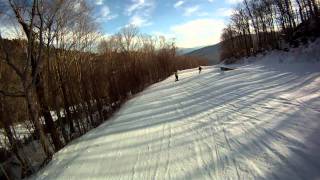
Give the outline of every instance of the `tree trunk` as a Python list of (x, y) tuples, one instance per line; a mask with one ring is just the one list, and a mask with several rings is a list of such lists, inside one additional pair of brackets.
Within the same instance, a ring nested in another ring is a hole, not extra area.
[(297, 3), (299, 8), (299, 12), (300, 18), (302, 23), (306, 22), (305, 21), (302, 8), (300, 1), (301, 0), (296, 0)]
[(58, 118), (58, 122), (59, 122), (63, 137), (64, 137), (65, 143), (66, 145), (69, 141), (69, 139), (68, 134), (65, 129), (66, 123), (66, 117), (62, 117), (60, 111), (60, 109), (56, 109), (56, 113)]
[(105, 119), (105, 117), (103, 115), (103, 103), (100, 101), (104, 101), (102, 99), (96, 98), (97, 103), (97, 107), (100, 119), (100, 123), (104, 121)]
[(67, 97), (67, 93), (66, 88), (62, 80), (61, 75), (60, 78), (60, 84), (62, 92), (64, 105), (64, 111), (65, 109), (67, 119), (69, 123), (70, 135), (71, 135), (75, 132), (75, 128), (73, 122), (73, 118), (72, 114), (70, 110), (70, 105), (69, 101)]
[(30, 118), (34, 124), (36, 130), (39, 134), (40, 142), (43, 148), (44, 152), (49, 160), (52, 156), (52, 152), (50, 150), (49, 143), (47, 138), (44, 132), (43, 127), (40, 122), (39, 116), (38, 113), (38, 109), (36, 105), (37, 104), (34, 97), (33, 98), (32, 92), (36, 90), (31, 89), (33, 88), (28, 89), (27, 86), (23, 86), (26, 90), (26, 100), (30, 117)]
[(51, 115), (49, 108), (45, 99), (43, 82), (40, 76), (42, 75), (40, 75), (37, 77), (37, 81), (36, 92), (38, 98), (40, 109), (40, 111), (45, 120), (46, 128), (50, 134), (54, 145), (55, 151), (59, 151), (63, 146), (63, 144), (60, 138), (59, 132), (55, 126), (54, 121)]

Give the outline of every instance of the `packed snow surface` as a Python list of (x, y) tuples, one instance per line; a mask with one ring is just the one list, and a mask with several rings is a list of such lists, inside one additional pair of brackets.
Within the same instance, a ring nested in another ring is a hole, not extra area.
[(222, 73), (218, 67), (204, 67), (203, 72), (199, 75), (196, 69), (188, 70), (179, 72), (180, 82), (174, 82), (174, 76), (150, 87), (127, 102), (113, 118), (72, 143), (56, 154), (51, 162), (33, 178), (40, 179), (144, 179), (314, 179), (320, 179), (320, 75), (319, 56), (313, 58), (309, 61), (294, 61), (294, 56), (303, 58), (298, 49), (286, 55), (291, 57), (284, 61), (280, 52), (276, 52), (266, 57), (259, 57), (260, 61), (238, 65), (236, 70)]

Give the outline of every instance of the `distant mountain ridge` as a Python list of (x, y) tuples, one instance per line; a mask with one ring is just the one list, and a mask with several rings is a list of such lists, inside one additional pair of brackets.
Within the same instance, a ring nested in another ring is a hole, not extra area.
[(177, 53), (179, 55), (184, 55), (199, 49), (204, 47), (202, 45), (201, 47), (187, 48), (178, 48)]
[(208, 60), (209, 64), (210, 65), (214, 65), (219, 63), (220, 61), (221, 43), (219, 43), (217, 44), (205, 47), (192, 51), (183, 55), (187, 56), (191, 56), (203, 58)]

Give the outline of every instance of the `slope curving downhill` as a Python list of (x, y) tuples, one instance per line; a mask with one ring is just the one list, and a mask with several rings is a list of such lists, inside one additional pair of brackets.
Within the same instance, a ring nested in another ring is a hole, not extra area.
[(267, 68), (274, 67), (257, 63), (251, 65), (239, 66), (236, 70), (223, 73), (216, 67), (205, 67), (200, 76), (196, 69), (179, 72), (180, 81), (175, 83), (173, 77), (152, 86), (126, 103), (116, 115), (109, 121), (80, 138), (56, 154), (50, 164), (32, 178), (39, 179), (151, 179), (316, 179), (320, 177), (320, 70), (301, 71), (279, 68)]

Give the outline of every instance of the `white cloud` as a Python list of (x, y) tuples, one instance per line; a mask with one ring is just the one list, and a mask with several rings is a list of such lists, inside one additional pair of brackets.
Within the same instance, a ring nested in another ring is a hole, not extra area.
[(148, 21), (149, 20), (143, 17), (138, 15), (135, 15), (130, 18), (130, 22), (128, 22), (132, 25), (137, 26), (135, 27), (140, 27), (152, 25), (152, 23)]
[(107, 17), (110, 13), (110, 8), (107, 6), (103, 6), (101, 9), (101, 14), (99, 14), (103, 17)]
[(172, 32), (173, 33), (174, 33), (176, 37), (178, 47), (187, 48), (201, 46), (211, 45), (220, 42), (220, 36), (225, 25), (223, 20), (204, 18), (206, 19), (201, 19), (193, 20), (183, 24), (177, 25), (174, 26), (170, 28)]
[(214, 0), (208, 0), (208, 2), (212, 3)]
[(132, 4), (126, 9), (126, 12), (129, 16), (133, 14), (134, 12), (139, 11), (150, 11), (150, 9), (153, 9), (155, 4), (153, 0), (132, 0)]
[(133, 0), (132, 2), (132, 6), (131, 4), (127, 9), (127, 13), (130, 15), (136, 10), (140, 9), (144, 6), (145, 2), (144, 0)]
[(102, 0), (96, 0), (95, 3), (97, 5), (103, 5), (104, 1)]
[(152, 25), (152, 22), (150, 21), (151, 15), (155, 7), (155, 1), (153, 0), (131, 0), (131, 5), (129, 5), (125, 11), (126, 14), (130, 17), (128, 26), (129, 25), (133, 25), (139, 27), (148, 26)]
[(116, 14), (112, 14), (109, 7), (106, 5), (104, 5), (100, 10), (99, 14), (99, 18), (97, 18), (97, 20), (98, 22), (107, 21), (117, 18), (119, 16)]
[(230, 16), (232, 15), (233, 11), (233, 9), (231, 8), (219, 8), (217, 11), (217, 13), (218, 15), (223, 17)]
[(181, 1), (176, 2), (174, 5), (175, 8), (177, 8), (184, 4), (184, 1), (180, 0)]
[(225, 1), (229, 4), (234, 4), (242, 2), (242, 0), (227, 0)]
[(190, 7), (184, 9), (184, 14), (182, 15), (186, 16), (190, 16), (197, 12), (198, 10), (199, 12), (200, 6), (198, 5)]

